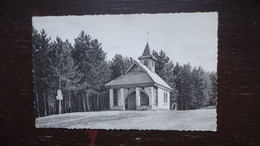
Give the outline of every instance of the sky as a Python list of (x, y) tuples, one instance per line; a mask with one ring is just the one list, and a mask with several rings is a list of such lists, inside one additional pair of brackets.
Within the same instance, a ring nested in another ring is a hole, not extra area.
[(93, 39), (97, 39), (102, 44), (102, 48), (107, 54), (107, 60), (111, 60), (116, 53), (126, 57), (131, 57), (136, 60), (143, 53), (146, 43), (148, 42), (151, 49), (157, 51), (163, 50), (166, 54), (174, 63), (185, 64), (190, 63), (192, 67), (197, 66), (195, 67), (201, 66), (206, 71), (217, 71), (217, 46), (218, 12), (204, 12), (202, 13), (175, 13), (153, 14), (139, 14), (117, 15), (95, 15), (73, 16), (54, 16), (32, 17), (32, 24), (35, 29), (39, 31), (44, 29), (48, 35), (53, 40), (58, 36), (63, 40), (68, 39), (70, 43), (74, 44), (74, 39), (78, 37), (81, 31), (84, 30), (86, 34), (89, 34)]

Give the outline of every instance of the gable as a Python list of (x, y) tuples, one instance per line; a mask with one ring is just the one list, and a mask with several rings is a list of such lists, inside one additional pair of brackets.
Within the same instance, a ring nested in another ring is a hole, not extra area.
[(137, 61), (134, 60), (134, 63), (129, 67), (125, 73), (126, 74), (127, 74), (131, 71), (132, 72), (146, 72), (146, 70), (141, 66), (140, 65)]
[(130, 72), (144, 72), (140, 67), (135, 64), (131, 67), (133, 68), (129, 68), (131, 69), (127, 72), (129, 73)]

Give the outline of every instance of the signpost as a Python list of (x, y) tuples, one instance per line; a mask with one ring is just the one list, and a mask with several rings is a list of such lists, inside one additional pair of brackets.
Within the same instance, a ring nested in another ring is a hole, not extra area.
[(56, 98), (59, 102), (59, 114), (61, 114), (61, 100), (63, 100), (63, 98), (62, 93), (60, 89), (57, 90), (57, 94)]

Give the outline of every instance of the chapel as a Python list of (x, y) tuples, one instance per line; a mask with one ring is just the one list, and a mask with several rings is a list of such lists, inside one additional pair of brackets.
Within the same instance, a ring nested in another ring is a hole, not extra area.
[(138, 57), (139, 61), (134, 60), (133, 64), (129, 67), (125, 73), (117, 78), (111, 81), (105, 85), (109, 90), (109, 106), (111, 110), (150, 110), (165, 109), (170, 110), (170, 93), (172, 89), (165, 81), (156, 74), (155, 69), (155, 64), (157, 60), (156, 58), (152, 56), (150, 47), (147, 41), (147, 43), (144, 50), (142, 56)]

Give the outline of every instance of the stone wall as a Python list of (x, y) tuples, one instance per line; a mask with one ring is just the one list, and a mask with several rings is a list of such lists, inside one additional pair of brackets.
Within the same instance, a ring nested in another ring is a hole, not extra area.
[[(163, 90), (165, 89), (158, 88), (158, 109), (170, 109), (170, 98), (169, 91)], [(167, 91), (168, 98), (167, 99), (167, 103), (164, 102), (164, 93), (166, 93)]]
[(110, 107), (110, 110), (125, 110), (125, 107), (123, 106), (114, 106)]
[(137, 106), (137, 109), (135, 109), (139, 111), (146, 110), (152, 110), (152, 106)]

